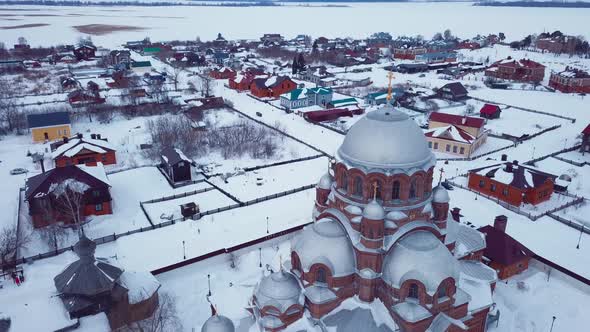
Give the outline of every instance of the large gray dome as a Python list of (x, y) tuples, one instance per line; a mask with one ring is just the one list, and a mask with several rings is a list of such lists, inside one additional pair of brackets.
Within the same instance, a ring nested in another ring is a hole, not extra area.
[(377, 110), (370, 112), (350, 128), (337, 154), (340, 158), (356, 166), (364, 166), (368, 168), (406, 168), (430, 166), (435, 163), (435, 157), (428, 147), (423, 131), (418, 126), (412, 119), (389, 104), (387, 104)]
[(302, 290), (298, 280), (294, 275), (281, 269), (280, 271), (271, 274), (263, 278), (257, 286), (255, 290), (256, 304), (260, 310), (266, 306), (273, 306), (280, 310), (282, 314), (290, 307), (295, 304), (303, 305)]
[(449, 277), (458, 280), (458, 264), (456, 259), (452, 255), (448, 249), (435, 235), (428, 231), (419, 230), (411, 232), (398, 241), (384, 260), (383, 267), (383, 277), (384, 281), (397, 288), (401, 287), (404, 281), (411, 279), (416, 279), (423, 283), (426, 288), (427, 292), (431, 294), (435, 292), (442, 281)]
[(324, 218), (316, 222), (307, 228), (292, 241), (292, 250), (297, 253), (303, 269), (307, 272), (315, 263), (320, 263), (325, 265), (330, 268), (333, 276), (345, 276), (355, 273), (355, 260), (353, 247), (342, 226), (336, 221), (328, 218)]
[(209, 318), (201, 328), (201, 332), (234, 332), (235, 328), (233, 322), (228, 318), (224, 316), (220, 315), (214, 315)]

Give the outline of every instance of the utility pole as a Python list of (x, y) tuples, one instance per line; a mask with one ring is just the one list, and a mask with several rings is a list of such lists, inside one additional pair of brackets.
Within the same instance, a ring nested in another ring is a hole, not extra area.
[(259, 265), (260, 269), (262, 267), (261, 256), (261, 248), (259, 248)]
[(182, 243), (183, 247), (183, 259), (187, 260), (186, 259), (186, 255), (185, 246), (185, 242), (183, 239)]
[(211, 290), (210, 275), (210, 274), (207, 275), (208, 279), (208, 296), (211, 296), (212, 295)]
[(556, 319), (556, 316), (552, 316), (552, 320), (553, 318), (550, 330), (550, 332), (554, 331), (553, 330), (554, 323)]
[(266, 229), (266, 233), (269, 234), (269, 219), (267, 215), (266, 220), (267, 227)]
[(582, 225), (582, 226), (579, 237), (578, 242), (576, 248), (579, 249), (581, 240), (585, 225)]

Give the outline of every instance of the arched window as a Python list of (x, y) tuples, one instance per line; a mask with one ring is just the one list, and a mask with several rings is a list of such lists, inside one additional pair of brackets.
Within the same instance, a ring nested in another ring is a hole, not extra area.
[(396, 180), (396, 181), (393, 182), (392, 191), (392, 199), (396, 200), (400, 199), (400, 182)]
[(382, 186), (381, 182), (377, 180), (377, 181), (374, 182), (375, 190), (375, 198), (379, 200), (382, 200)]
[(442, 286), (444, 287), (441, 287), (438, 291), (438, 299), (439, 299), (443, 298), (447, 296), (447, 291), (446, 287)]
[(348, 189), (348, 176), (346, 171), (343, 171), (341, 177), (341, 184), (340, 188), (344, 190), (346, 192)]
[(322, 267), (321, 267), (316, 270), (316, 282), (322, 283), (326, 283), (326, 272), (324, 268)]
[(409, 197), (410, 199), (414, 199), (416, 198), (417, 190), (417, 185), (416, 180), (417, 179), (413, 178), (410, 183), (409, 193)]
[(362, 196), (363, 194), (363, 185), (362, 180), (360, 176), (356, 176), (354, 179), (354, 189), (353, 194), (357, 196)]
[(409, 299), (410, 298), (418, 299), (418, 295), (419, 291), (418, 285), (414, 283), (412, 283), (409, 288), (408, 295)]

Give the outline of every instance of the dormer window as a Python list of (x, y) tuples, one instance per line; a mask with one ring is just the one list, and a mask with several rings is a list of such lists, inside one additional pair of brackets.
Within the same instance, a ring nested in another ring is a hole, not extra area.
[(409, 288), (408, 293), (408, 298), (418, 299), (419, 293), (419, 289), (417, 284), (413, 283), (412, 283)]

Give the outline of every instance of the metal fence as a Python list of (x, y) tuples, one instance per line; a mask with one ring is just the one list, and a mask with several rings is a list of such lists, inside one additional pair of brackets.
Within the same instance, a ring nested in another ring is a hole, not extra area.
[(499, 103), (494, 101), (487, 100), (480, 98), (475, 97), (471, 97), (472, 99), (487, 103), (498, 104), (509, 106), (513, 108), (528, 112), (536, 113), (563, 119), (568, 120), (573, 123), (577, 122), (575, 118), (568, 117), (547, 112), (541, 111), (536, 110), (508, 104), (503, 103)]
[[(308, 190), (315, 187), (315, 184), (309, 185), (258, 198), (248, 201), (222, 207), (201, 212), (192, 217), (183, 217), (159, 223), (153, 223), (146, 210), (140, 202), (140, 207), (146, 216), (151, 225), (149, 226), (120, 233), (115, 233), (105, 236), (93, 239), (96, 243), (98, 245), (115, 241), (121, 237), (165, 227), (173, 225), (177, 222), (181, 221), (185, 221), (189, 219), (197, 220), (204, 216), (218, 213), (242, 207), (256, 204), (262, 202), (286, 196), (302, 191)], [(67, 251), (73, 250), (73, 245), (55, 250), (27, 257), (19, 258), (11, 262), (5, 262), (0, 265), (0, 269), (9, 268), (29, 262), (56, 256)], [(181, 193), (179, 197), (183, 197)]]

